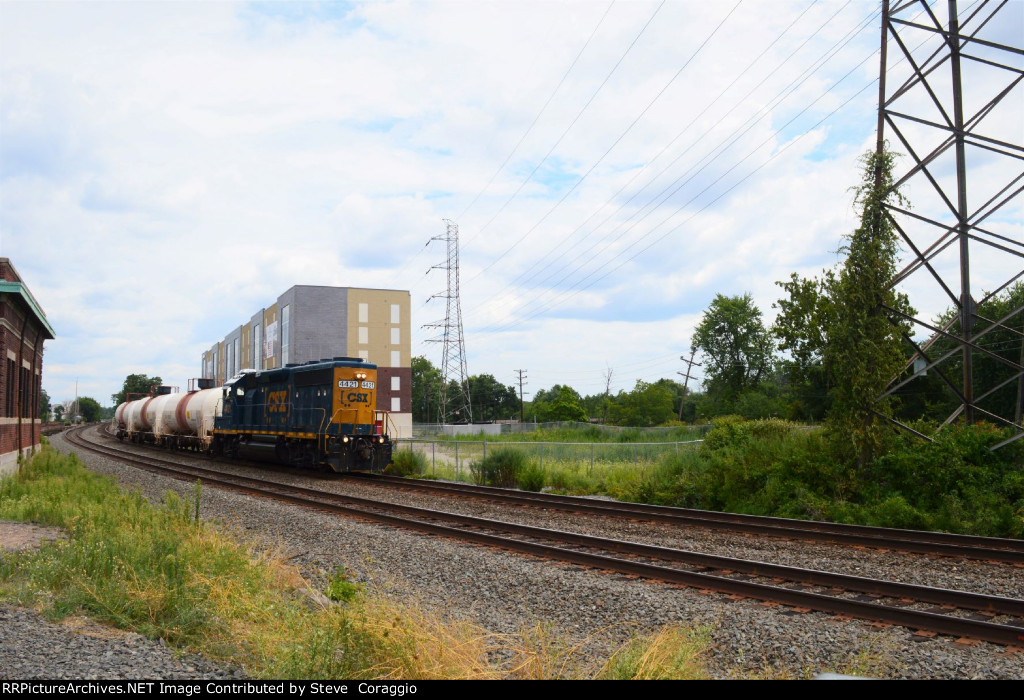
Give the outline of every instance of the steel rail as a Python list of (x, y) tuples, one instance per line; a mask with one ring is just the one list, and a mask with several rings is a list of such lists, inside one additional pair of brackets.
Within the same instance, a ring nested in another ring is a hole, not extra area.
[[(816, 585), (835, 586), (892, 597), (912, 595), (920, 601), (1013, 615), (1024, 612), (1024, 600), (888, 582), (700, 554), (495, 521), (346, 496), (235, 475), (230, 475), (203, 468), (136, 456), (86, 443), (76, 435), (72, 442), (80, 447), (181, 479), (191, 479), (203, 473), (208, 484), (267, 497), (313, 509), (327, 511), (462, 540), (608, 570), (772, 602), (948, 634), (974, 638), (1005, 645), (1017, 645), (1024, 641), (1024, 627), (989, 622), (842, 598), (633, 561), (508, 538), (363, 509), (367, 507), (409, 513), (433, 519), (451, 520), (479, 527), (508, 531), (632, 554), (719, 567), (760, 576), (787, 577)], [(362, 505), (354, 509), (338, 502)], [(168, 468), (153, 463), (172, 464)]]
[(948, 533), (904, 530), (818, 521), (811, 521), (602, 500), (580, 497), (524, 492), (512, 489), (410, 479), (378, 475), (351, 475), (360, 478), (407, 488), (483, 497), (543, 508), (563, 507), (567, 510), (670, 523), (692, 525), (714, 529), (732, 530), (761, 535), (770, 535), (902, 550), (928, 554), (938, 554), (1011, 563), (1024, 563), (1024, 541)]

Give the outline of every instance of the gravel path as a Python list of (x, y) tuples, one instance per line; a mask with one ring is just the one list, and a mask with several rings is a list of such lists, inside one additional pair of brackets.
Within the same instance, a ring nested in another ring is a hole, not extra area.
[[(218, 519), (286, 552), (312, 583), (319, 586), (340, 565), (369, 587), (447, 616), (470, 620), (496, 633), (515, 633), (539, 624), (581, 646), (581, 652), (597, 658), (629, 639), (631, 634), (652, 631), (666, 624), (709, 626), (712, 643), (706, 662), (715, 677), (808, 677), (827, 670), (894, 678), (987, 678), (1024, 679), (1024, 655), (985, 643), (965, 645), (948, 638), (923, 639), (902, 628), (879, 628), (861, 621), (843, 621), (819, 613), (795, 614), (782, 608), (654, 583), (648, 583), (312, 512), (210, 488), (203, 491), (202, 516)], [(571, 516), (555, 511), (495, 506), (473, 501), (387, 490), (372, 494), (418, 505), (710, 552), (921, 583), (1021, 597), (1022, 569), (900, 555), (894, 553), (769, 540), (643, 523), (616, 523), (606, 518)], [(184, 495), (191, 491), (191, 485), (136, 470), (100, 457), (81, 456), (91, 469), (110, 474), (154, 500), (170, 489)], [(369, 484), (285, 475), (280, 480), (296, 483), (312, 482), (330, 490), (367, 496)], [(0, 669), (5, 669), (6, 642), (0, 640)], [(61, 436), (51, 440), (58, 449), (66, 449)], [(145, 677), (162, 677), (159, 665)]]
[(160, 642), (151, 641), (140, 635), (96, 624), (84, 618), (74, 618), (57, 624), (48, 622), (34, 611), (0, 606), (0, 678), (23, 680), (49, 679), (56, 680), (157, 680), (180, 679), (227, 680), (244, 678), (244, 674), (217, 666), (198, 656), (180, 657)]

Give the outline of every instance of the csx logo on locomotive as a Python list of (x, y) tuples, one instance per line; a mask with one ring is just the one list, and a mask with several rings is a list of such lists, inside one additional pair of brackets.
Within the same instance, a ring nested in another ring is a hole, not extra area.
[(369, 396), (367, 393), (349, 392), (346, 397), (346, 401), (350, 403), (356, 402), (365, 403), (369, 403)]
[(268, 413), (288, 413), (287, 390), (268, 392), (267, 409)]

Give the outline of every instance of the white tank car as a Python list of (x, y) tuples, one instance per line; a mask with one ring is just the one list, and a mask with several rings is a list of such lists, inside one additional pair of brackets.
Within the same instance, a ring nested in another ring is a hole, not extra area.
[(143, 407), (152, 399), (148, 397), (147, 398), (136, 400), (128, 403), (125, 410), (125, 427), (129, 434), (142, 433), (149, 430), (144, 421)]
[[(183, 435), (188, 434), (188, 428), (184, 421), (179, 419), (177, 414), (179, 405), (190, 395), (186, 393), (174, 393), (159, 397), (151, 404), (156, 406), (156, 421), (154, 425), (154, 434), (157, 439), (165, 437)], [(164, 400), (157, 405), (159, 398)]]
[(211, 440), (215, 418), (222, 415), (223, 399), (223, 389), (218, 387), (189, 393), (185, 401), (179, 404), (179, 418), (184, 415), (184, 421), (188, 434), (195, 436), (204, 447), (208, 447)]
[(126, 437), (133, 442), (170, 442), (177, 445), (198, 447), (204, 449), (208, 448), (211, 441), (215, 418), (221, 415), (223, 402), (223, 388), (214, 388), (182, 393), (174, 393), (145, 398), (121, 404), (116, 408), (113, 422), (117, 437), (122, 440)]

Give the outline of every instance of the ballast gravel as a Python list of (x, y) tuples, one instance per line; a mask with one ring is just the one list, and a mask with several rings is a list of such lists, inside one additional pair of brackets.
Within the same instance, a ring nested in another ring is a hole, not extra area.
[(75, 618), (58, 623), (50, 623), (32, 610), (0, 606), (0, 678), (23, 680), (169, 680), (173, 679), (232, 680), (246, 677), (241, 671), (220, 667), (199, 656), (181, 656), (161, 642), (149, 640), (140, 635), (100, 625), (83, 618)]
[[(314, 587), (322, 586), (339, 566), (368, 588), (405, 602), (415, 603), (446, 618), (466, 620), (497, 634), (514, 634), (539, 627), (579, 648), (580, 673), (592, 672), (608, 654), (634, 636), (673, 624), (707, 629), (711, 641), (704, 664), (716, 678), (811, 678), (826, 672), (889, 678), (1024, 679), (1024, 653), (981, 642), (964, 644), (948, 637), (925, 638), (899, 627), (879, 628), (867, 622), (793, 610), (580, 568), (306, 510), (207, 487), (202, 492), (201, 514), (249, 535), (290, 558)], [(509, 507), (441, 496), (389, 490), (387, 498), (429, 507), (720, 554), (1021, 597), (1023, 570), (987, 564), (777, 540), (771, 541), (704, 531), (672, 532), (664, 526)], [(12, 677), (120, 678), (117, 651), (95, 637), (75, 655), (74, 667), (41, 650), (67, 646), (68, 628), (33, 619), (34, 613), (0, 607), (0, 674)], [(157, 501), (170, 489), (184, 496), (191, 493), (191, 484), (151, 474), (100, 456), (79, 454), (86, 465)], [(242, 671), (190, 664), (185, 672), (168, 665), (168, 650), (157, 642), (138, 639), (126, 644), (136, 650), (132, 668), (146, 678), (216, 677), (206, 673), (238, 674)], [(366, 496), (369, 485), (282, 473), (278, 480)], [(61, 435), (50, 440), (57, 449), (69, 450)], [(115, 637), (109, 644), (126, 645)]]

